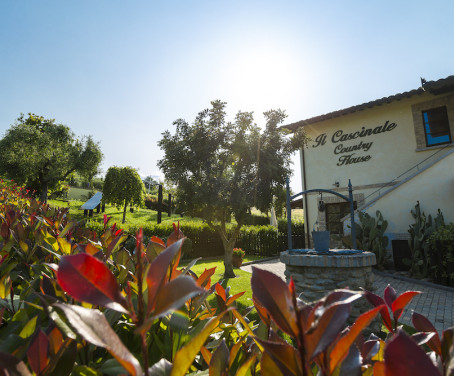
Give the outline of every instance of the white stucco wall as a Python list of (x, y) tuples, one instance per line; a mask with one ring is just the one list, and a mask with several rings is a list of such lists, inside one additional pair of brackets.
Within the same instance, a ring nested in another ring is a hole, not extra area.
[(410, 180), (397, 187), (375, 202), (364, 211), (375, 217), (376, 210), (380, 210), (384, 218), (389, 222), (389, 232), (396, 233), (407, 233), (410, 224), (415, 223), (411, 213), (418, 200), (422, 211), (427, 215), (436, 216), (438, 209), (441, 209), (446, 223), (454, 222), (454, 151), (426, 170), (417, 175)]

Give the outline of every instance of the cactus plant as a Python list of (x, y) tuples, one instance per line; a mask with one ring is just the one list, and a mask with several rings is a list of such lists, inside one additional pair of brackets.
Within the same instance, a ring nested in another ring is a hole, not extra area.
[(416, 223), (410, 225), (408, 231), (410, 235), (409, 245), (412, 255), (412, 259), (406, 261), (410, 266), (410, 271), (411, 275), (420, 278), (424, 278), (428, 276), (430, 271), (431, 263), (429, 250), (430, 246), (428, 242), (429, 237), (442, 226), (444, 225), (444, 218), (439, 208), (437, 215), (433, 221), (431, 214), (426, 217), (425, 213), (421, 211), (420, 204), (418, 200), (414, 210), (410, 211)]
[[(389, 239), (384, 234), (388, 226), (388, 221), (385, 220), (381, 212), (377, 209), (376, 214), (376, 219), (367, 213), (359, 212), (358, 215), (360, 223), (355, 223), (356, 229), (357, 248), (364, 251), (373, 252), (376, 256), (377, 262), (377, 266), (380, 270), (384, 268), (386, 249)], [(343, 243), (351, 247), (351, 234), (350, 236), (342, 238)]]
[(362, 249), (365, 251), (373, 252), (376, 256), (377, 260), (377, 267), (381, 269), (384, 267), (386, 249), (389, 239), (384, 234), (388, 226), (388, 221), (384, 220), (382, 213), (378, 209), (376, 212), (376, 218), (374, 218), (367, 213), (359, 212), (360, 225), (357, 223), (357, 238), (361, 241)]

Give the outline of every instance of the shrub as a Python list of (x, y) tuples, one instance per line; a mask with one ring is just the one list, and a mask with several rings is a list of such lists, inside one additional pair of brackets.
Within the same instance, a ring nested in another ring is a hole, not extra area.
[(103, 180), (99, 179), (93, 179), (91, 184), (92, 188), (97, 189), (95, 190), (102, 191), (103, 189)]
[[(251, 283), (253, 305), (260, 318), (260, 323), (250, 322), (246, 312), (239, 312), (235, 303), (241, 292), (233, 295), (219, 283), (212, 285), (211, 280), (215, 269), (206, 270), (199, 276), (178, 267), (184, 235), (175, 224), (166, 241), (153, 236), (146, 245), (142, 229), (135, 234), (135, 246), (132, 253), (121, 246), (128, 237), (105, 217), (98, 235), (68, 220), (67, 209), (55, 209), (31, 199), (24, 188), (0, 186), (0, 374), (27, 375), (113, 374), (150, 375), (183, 375), (187, 373), (234, 375), (256, 374), (269, 375), (430, 375), (451, 374), (453, 359), (453, 328), (445, 330), (441, 336), (427, 318), (415, 312), (411, 316), (416, 333), (410, 338), (398, 325), (406, 305), (420, 292), (409, 291), (399, 295), (388, 285), (382, 298), (370, 292), (337, 290), (311, 305), (298, 299), (293, 281), (289, 285), (272, 273), (253, 267)], [(346, 325), (351, 303), (364, 296), (374, 308), (359, 316), (350, 327)], [(378, 314), (389, 333), (383, 340), (373, 334), (366, 340), (361, 333)], [(218, 307), (209, 307), (207, 297), (214, 294)]]
[(270, 223), (270, 219), (268, 216), (262, 215), (253, 214), (249, 214), (245, 217), (245, 221), (244, 225), (248, 226), (249, 225), (269, 225)]
[(437, 231), (433, 232), (428, 239), (430, 263), (430, 275), (435, 282), (444, 284), (450, 286), (454, 286), (454, 224), (451, 224), (440, 227)]
[(62, 184), (58, 184), (56, 188), (52, 190), (49, 190), (48, 195), (49, 193), (49, 198), (53, 199), (57, 198), (64, 199), (68, 197), (69, 187), (70, 189), (69, 185)]
[(146, 195), (144, 201), (145, 207), (148, 209), (153, 210), (157, 210), (158, 198), (158, 196), (156, 195)]
[(440, 209), (439, 210), (433, 221), (431, 215), (426, 216), (421, 210), (419, 201), (418, 201), (411, 213), (415, 221), (414, 223), (410, 225), (408, 231), (410, 235), (409, 245), (412, 255), (410, 260), (405, 262), (410, 265), (410, 271), (412, 275), (418, 278), (424, 278), (428, 276), (430, 272), (430, 266), (431, 262), (429, 252), (429, 246), (428, 239), (437, 229), (444, 225), (444, 219)]

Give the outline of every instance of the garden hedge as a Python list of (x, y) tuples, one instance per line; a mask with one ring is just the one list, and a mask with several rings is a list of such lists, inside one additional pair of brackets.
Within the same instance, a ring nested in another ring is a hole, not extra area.
[[(269, 225), (263, 226), (243, 226), (236, 242), (235, 246), (243, 249), (247, 255), (254, 255), (266, 257), (276, 256), (282, 251), (287, 250), (287, 223), (284, 219), (278, 222), (278, 230), (274, 227)], [(184, 250), (184, 258), (209, 257), (223, 256), (224, 252), (222, 242), (219, 234), (210, 228), (207, 224), (198, 222), (184, 222), (180, 226), (185, 236), (191, 240), (193, 248)], [(153, 224), (149, 223), (142, 226), (143, 234), (148, 237), (155, 236), (165, 238), (173, 229), (170, 223)], [(292, 230), (293, 248), (304, 248), (304, 226), (302, 222), (292, 222)], [(94, 221), (87, 224), (89, 228), (98, 232), (102, 231), (103, 225)], [(129, 230), (129, 235), (135, 235), (140, 228), (132, 226)]]

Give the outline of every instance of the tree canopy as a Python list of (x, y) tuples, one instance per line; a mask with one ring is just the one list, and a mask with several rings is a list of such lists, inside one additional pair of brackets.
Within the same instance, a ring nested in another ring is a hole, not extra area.
[[(290, 161), (291, 154), (306, 144), (305, 134), (300, 130), (290, 138), (286, 137), (286, 131), (277, 127), (286, 117), (285, 112), (281, 110), (272, 110), (264, 113), (267, 128), (263, 131), (254, 123), (252, 112), (238, 112), (233, 122), (227, 122), (225, 110), (226, 103), (213, 100), (211, 108), (200, 112), (192, 125), (179, 118), (174, 123), (176, 129), (174, 135), (167, 131), (163, 133), (163, 138), (159, 141), (159, 145), (166, 155), (157, 163), (167, 179), (176, 185), (179, 204), (188, 214), (201, 217), (212, 227), (218, 231), (224, 244), (225, 258), (225, 277), (234, 276), (231, 260), (233, 246), (246, 217), (253, 207), (265, 212), (269, 210), (273, 201), (273, 196), (280, 197), (284, 189), (286, 177), (291, 176)], [(233, 215), (237, 223), (235, 229), (229, 234), (226, 225)]]
[(57, 124), (54, 119), (45, 119), (44, 117), (29, 113), (26, 119), (22, 113), (0, 141), (0, 172), (21, 184), (25, 184), (40, 191), (40, 200), (47, 203), (47, 191), (57, 186), (59, 182), (65, 180), (72, 172), (76, 171), (90, 181), (97, 172), (102, 158), (102, 153), (98, 144), (89, 136), (78, 139), (68, 127), (62, 124)]
[(103, 191), (103, 201), (114, 205), (119, 208), (123, 207), (123, 219), (122, 223), (125, 223), (127, 205), (139, 206), (143, 204), (144, 198), (145, 187), (137, 171), (131, 167), (119, 167), (113, 166), (108, 169), (104, 182)]

